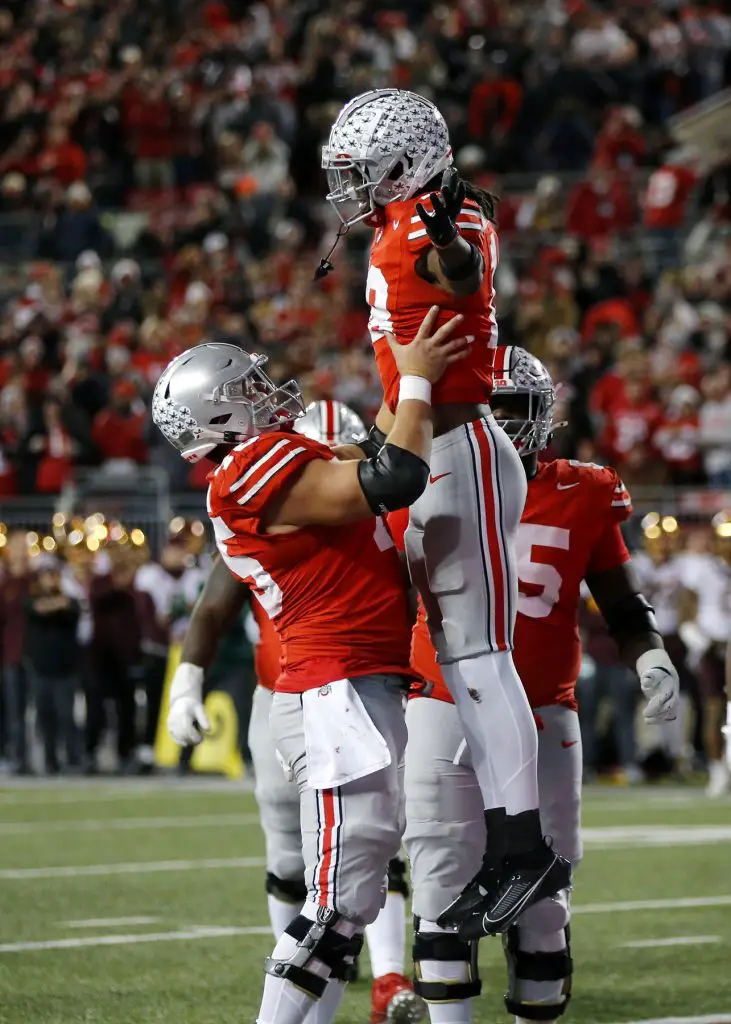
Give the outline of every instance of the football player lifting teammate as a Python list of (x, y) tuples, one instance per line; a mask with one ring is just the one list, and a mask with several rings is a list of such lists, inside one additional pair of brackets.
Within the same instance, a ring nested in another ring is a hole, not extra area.
[[(505, 370), (492, 395), (495, 414), (520, 454), (528, 485), (528, 497), (518, 533), (519, 597), (514, 656), (538, 725), (538, 776), (542, 825), (557, 849), (574, 867), (580, 860), (581, 739), (574, 691), (582, 657), (577, 621), (581, 581), (585, 579), (624, 658), (636, 667), (646, 699), (645, 720), (656, 723), (675, 716), (679, 681), (658, 634), (651, 608), (638, 589), (619, 524), (631, 514), (630, 498), (615, 470), (561, 459), (539, 465), (537, 455), (550, 441), (555, 390), (544, 365), (519, 347), (505, 349)], [(423, 677), (407, 707), (408, 738), (405, 781), (407, 826), (404, 839), (411, 862), (417, 928), (414, 946), (417, 991), (429, 1002), (432, 1024), (471, 1022), (471, 999), (481, 991), (472, 941), (492, 930), (471, 890), (459, 891), (480, 863), (484, 842), (484, 830), (474, 764), (432, 646), (421, 607), (412, 640), (412, 665)], [(554, 1022), (565, 1010), (571, 990), (568, 889), (532, 905), (503, 937), (509, 976), (506, 1005), (519, 1024), (537, 1020)], [(396, 512), (390, 520), (397, 542), (406, 517)]]
[[(280, 643), (275, 628), (259, 601), (253, 599), (251, 607), (258, 629), (255, 651), (256, 686), (253, 699), (248, 738), (255, 774), (255, 791), (266, 848), (266, 891), (270, 922), (276, 940), (300, 912), (307, 894), (301, 836), (299, 798), (296, 782), (284, 776), (268, 724), (276, 681), (280, 674)], [(378, 1024), (388, 1017), (410, 1024), (422, 1019), (426, 1007), (404, 975), (405, 957), (407, 883), (405, 863), (396, 856), (389, 862), (386, 901), (376, 920), (365, 929), (373, 978), (371, 1024)], [(178, 701), (187, 699), (187, 680), (192, 676), (201, 681), (213, 662), (218, 646), (250, 597), (251, 589), (232, 574), (221, 558), (215, 564), (191, 616), (182, 649), (181, 660), (173, 679), (168, 727), (174, 739), (182, 744), (201, 735), (197, 727), (191, 736), (189, 718), (179, 713)], [(347, 455), (350, 446), (356, 445), (366, 436), (366, 428), (356, 413), (339, 401), (325, 400), (313, 402), (293, 425), (293, 430)], [(306, 1024), (323, 1024), (326, 1007), (321, 1003), (312, 1007)]]
[[(327, 994), (328, 1020), (333, 1017), (344, 986), (340, 982), (361, 946), (363, 930), (379, 913), (388, 861), (398, 853), (401, 833), (398, 767), (407, 741), (402, 701), (404, 680), (409, 679), (409, 615), (398, 558), (385, 525), (372, 509), (392, 510), (413, 503), (427, 485), (432, 429), (429, 390), (449, 365), (464, 355), (465, 339), (452, 337), (461, 317), (435, 330), (436, 310), (431, 310), (410, 345), (393, 345), (402, 380), (394, 425), (384, 446), (370, 459), (340, 461), (329, 448), (290, 429), (304, 407), (295, 381), (278, 387), (263, 371), (264, 357), (251, 356), (235, 345), (202, 344), (178, 356), (163, 372), (153, 395), (153, 419), (166, 438), (191, 462), (207, 456), (216, 466), (209, 481), (208, 508), (220, 554), (233, 574), (250, 585), (277, 630), (282, 647), (282, 666), (270, 712), (271, 735), (285, 766), (298, 785), (307, 896), (300, 912), (286, 928), (267, 961), (259, 1024), (302, 1024), (314, 1001)], [(198, 737), (205, 722), (200, 675), (192, 672), (175, 693), (176, 728), (184, 742)]]
[(385, 396), (373, 436), (375, 450), (390, 426), (399, 388), (399, 366), (388, 337), (407, 343), (427, 308), (437, 304), (442, 320), (461, 312), (470, 345), (468, 357), (448, 369), (433, 391), (434, 437), (429, 485), (411, 508), (405, 544), (410, 573), (426, 608), (429, 629), (446, 683), (456, 705), (480, 785), (490, 840), (483, 869), (472, 880), (493, 932), (501, 932), (535, 899), (567, 886), (571, 868), (542, 839), (538, 806), (536, 726), (512, 657), (517, 598), (516, 536), (526, 492), (526, 478), (513, 445), (496, 424), (489, 405), (493, 379), (501, 368), (495, 307), (494, 277), (498, 259), (498, 237), (493, 221), (494, 197), (461, 180), (455, 168), (446, 123), (435, 105), (413, 92), (387, 89), (364, 93), (345, 105), (334, 122), (321, 159), (331, 187), (328, 197), (346, 228), (363, 221), (375, 229), (365, 292), (371, 309), (369, 326)]

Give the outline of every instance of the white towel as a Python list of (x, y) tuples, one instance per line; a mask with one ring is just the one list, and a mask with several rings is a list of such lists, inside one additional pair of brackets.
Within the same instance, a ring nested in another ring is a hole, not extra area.
[(373, 723), (359, 695), (348, 679), (342, 679), (318, 688), (306, 691), (303, 695), (303, 720), (308, 773), (308, 789), (330, 789), (346, 784), (385, 768), (391, 763), (391, 755), (387, 743)]

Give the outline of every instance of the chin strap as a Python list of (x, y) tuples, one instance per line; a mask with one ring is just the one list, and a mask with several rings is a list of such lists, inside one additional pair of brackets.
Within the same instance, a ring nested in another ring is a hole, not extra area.
[(334, 242), (326, 256), (321, 259), (314, 275), (314, 281), (322, 281), (330, 272), (334, 270), (334, 266), (330, 259), (334, 252), (341, 238), (349, 229), (348, 225), (342, 223), (339, 228)]

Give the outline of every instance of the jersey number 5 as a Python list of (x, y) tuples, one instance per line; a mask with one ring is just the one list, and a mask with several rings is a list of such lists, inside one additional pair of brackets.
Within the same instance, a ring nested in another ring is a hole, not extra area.
[(554, 566), (546, 563), (533, 561), (534, 548), (541, 548), (568, 550), (570, 530), (533, 524), (521, 523), (518, 530), (517, 539), (518, 571), (519, 583), (531, 584), (542, 587), (542, 593), (530, 596), (519, 593), (518, 608), (520, 613), (533, 618), (547, 618), (559, 597), (562, 580), (560, 573)]

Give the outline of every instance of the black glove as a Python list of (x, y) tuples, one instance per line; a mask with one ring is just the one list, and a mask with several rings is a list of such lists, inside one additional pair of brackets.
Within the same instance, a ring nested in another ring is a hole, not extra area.
[(416, 210), (424, 225), (430, 239), (435, 247), (442, 248), (450, 244), (458, 236), (456, 222), (465, 201), (465, 184), (455, 168), (448, 168), (443, 174), (441, 191), (430, 195), (433, 212), (429, 214), (421, 203), (416, 203)]

